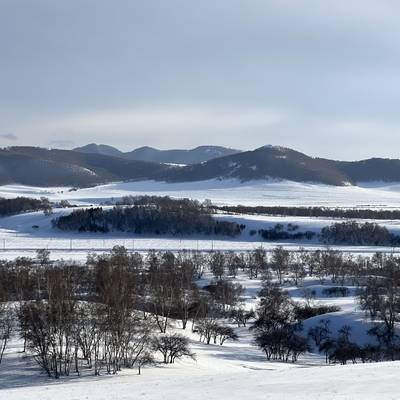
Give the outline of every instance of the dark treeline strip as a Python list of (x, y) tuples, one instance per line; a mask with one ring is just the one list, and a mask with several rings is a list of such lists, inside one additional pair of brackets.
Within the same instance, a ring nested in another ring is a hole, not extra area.
[(363, 224), (359, 224), (353, 221), (346, 222), (333, 224), (322, 229), (320, 235), (320, 239), (324, 244), (347, 245), (383, 246), (396, 246), (400, 245), (400, 236), (390, 233), (386, 227), (373, 223), (367, 222)]
[(36, 211), (40, 211), (51, 212), (51, 205), (48, 199), (43, 197), (39, 199), (36, 199), (24, 197), (17, 197), (12, 199), (0, 198), (0, 216), (7, 216), (21, 213), (26, 212)]
[(273, 227), (268, 229), (262, 229), (258, 230), (258, 234), (266, 241), (287, 240), (312, 240), (316, 235), (316, 233), (311, 231), (298, 231), (299, 228), (298, 225), (294, 225), (289, 223), (286, 230), (283, 224), (277, 224)]
[(139, 234), (176, 235), (186, 235), (197, 234), (212, 235), (210, 234), (233, 236), (238, 235), (244, 227), (232, 222), (218, 221), (212, 217), (210, 209), (198, 202), (187, 199), (175, 200), (168, 197), (153, 197), (145, 196), (138, 199), (130, 206), (117, 206), (111, 209), (95, 208), (77, 210), (66, 216), (61, 216), (53, 221), (53, 226), (62, 230), (68, 230), (98, 232), (121, 231)]
[(340, 223), (335, 223), (322, 228), (319, 235), (311, 231), (298, 231), (298, 225), (288, 224), (286, 230), (284, 224), (277, 224), (273, 227), (268, 229), (261, 229), (257, 231), (254, 230), (249, 233), (254, 234), (258, 233), (265, 241), (290, 240), (311, 240), (317, 237), (321, 243), (329, 245), (348, 245), (379, 246), (400, 246), (400, 236), (389, 232), (387, 228), (375, 223), (366, 222), (361, 224), (354, 221), (347, 221)]
[(360, 219), (366, 219), (393, 220), (400, 219), (400, 210), (384, 210), (362, 209), (347, 209), (323, 207), (301, 207), (279, 206), (229, 206), (215, 207), (215, 209), (230, 213), (264, 215), (290, 216), (309, 217), (322, 217), (337, 218)]
[(387, 228), (375, 223), (366, 222), (361, 224), (354, 221), (348, 221), (340, 223), (336, 223), (322, 228), (319, 235), (311, 231), (299, 231), (298, 225), (288, 224), (285, 230), (284, 224), (277, 224), (273, 227), (268, 229), (261, 229), (257, 231), (254, 230), (249, 233), (254, 234), (258, 233), (265, 241), (290, 240), (311, 240), (318, 236), (319, 241), (328, 245), (352, 245), (375, 246), (400, 246), (400, 236), (390, 233)]

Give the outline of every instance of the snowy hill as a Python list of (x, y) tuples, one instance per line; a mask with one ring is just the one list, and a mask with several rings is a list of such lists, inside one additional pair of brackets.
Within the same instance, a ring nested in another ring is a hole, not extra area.
[(130, 195), (134, 196), (143, 194), (163, 196), (167, 195), (174, 198), (181, 198), (185, 197), (202, 201), (208, 199), (218, 205), (274, 206), (319, 206), (334, 207), (379, 208), (400, 208), (400, 183), (387, 183), (381, 182), (363, 183), (358, 186), (338, 186), (302, 183), (284, 180), (259, 180), (244, 182), (235, 179), (219, 180), (213, 179), (200, 182), (186, 182), (168, 183), (151, 180), (143, 180), (131, 182), (118, 182), (87, 188), (77, 189), (67, 185), (50, 187), (19, 185), (6, 185), (0, 186), (0, 197), (12, 198), (18, 196), (39, 198), (44, 196), (53, 201), (58, 201), (64, 199), (80, 204), (98, 204)]
[(108, 156), (121, 157), (123, 156), (123, 152), (111, 146), (100, 144), (98, 144), (100, 145), (93, 143), (80, 147), (74, 148), (73, 150), (77, 152), (85, 153), (100, 154)]
[(147, 147), (141, 148), (122, 156), (112, 148), (94, 145), (75, 151), (26, 147), (11, 147), (0, 150), (0, 184), (15, 183), (46, 186), (57, 185), (71, 185), (82, 187), (118, 181), (153, 180), (164, 182), (197, 182), (209, 180), (224, 180), (236, 179), (242, 182), (258, 180), (266, 182), (273, 180), (287, 180), (304, 183), (319, 183), (336, 186), (357, 185), (361, 182), (400, 182), (400, 160), (381, 159), (377, 158), (351, 162), (336, 161), (312, 157), (291, 149), (273, 146), (265, 146), (252, 151), (238, 152), (234, 150), (211, 146), (204, 146), (191, 150), (173, 150), (163, 151)]
[(161, 150), (147, 146), (141, 147), (127, 152), (123, 152), (111, 146), (91, 143), (85, 146), (72, 149), (75, 151), (85, 153), (92, 153), (118, 157), (133, 160), (148, 161), (160, 163), (175, 164), (195, 164), (204, 162), (216, 158), (238, 153), (241, 151), (220, 146), (199, 146), (193, 149), (181, 149)]
[(212, 159), (239, 153), (241, 151), (220, 146), (201, 146), (188, 150), (177, 149), (167, 150), (161, 150), (146, 146), (145, 146), (124, 154), (124, 158), (135, 160), (149, 161), (162, 163), (179, 164), (196, 164), (208, 161)]

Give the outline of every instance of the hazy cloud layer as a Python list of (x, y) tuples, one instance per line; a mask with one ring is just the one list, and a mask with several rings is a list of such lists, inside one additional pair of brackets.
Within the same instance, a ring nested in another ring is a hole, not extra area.
[(53, 148), (70, 149), (74, 147), (75, 143), (74, 141), (70, 140), (52, 140), (48, 143), (51, 148)]
[(308, 153), (337, 158), (361, 158), (373, 155), (399, 157), (397, 149), (400, 145), (400, 117), (398, 111), (400, 96), (400, 47), (399, 2), (386, 0), (321, 1), (317, 0), (204, 0), (200, 2), (187, 0), (145, 0), (80, 0), (58, 1), (3, 0), (0, 16), (0, 88), (0, 132), (16, 132), (18, 144), (41, 144), (73, 142), (77, 145), (93, 142), (107, 143), (125, 149), (147, 144), (158, 147), (188, 147), (208, 143), (248, 149), (270, 143), (294, 147)]
[(7, 141), (16, 141), (18, 139), (16, 135), (11, 133), (6, 133), (4, 134), (0, 134), (0, 140), (3, 139)]

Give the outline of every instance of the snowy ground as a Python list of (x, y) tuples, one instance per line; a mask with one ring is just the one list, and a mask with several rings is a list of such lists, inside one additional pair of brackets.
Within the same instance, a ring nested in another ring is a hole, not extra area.
[[(102, 376), (98, 378), (91, 376), (64, 378), (57, 382), (42, 375), (32, 359), (21, 357), (21, 342), (14, 340), (0, 368), (0, 399), (15, 400), (77, 399), (110, 400), (122, 400), (135, 398), (156, 400), (197, 399), (279, 399), (397, 399), (400, 362), (341, 366), (326, 366), (319, 354), (306, 354), (298, 364), (267, 362), (262, 353), (253, 345), (250, 333), (244, 328), (239, 328), (240, 341), (236, 343), (227, 342), (224, 346), (202, 344), (192, 335), (192, 346), (197, 355), (197, 361), (183, 361), (171, 366), (145, 369), (142, 376), (137, 376), (135, 371), (124, 371), (117, 376)], [(141, 182), (117, 183), (72, 191), (68, 188), (36, 188), (17, 185), (0, 186), (0, 197), (12, 198), (17, 196), (38, 197), (45, 196), (54, 201), (65, 199), (83, 206), (107, 203), (127, 195), (148, 194), (187, 197), (200, 200), (209, 199), (220, 205), (279, 205), (378, 208), (400, 208), (400, 184), (383, 184), (375, 183), (356, 187), (350, 186), (341, 187), (280, 181), (240, 183), (236, 181), (213, 181), (172, 184), (147, 181)], [(267, 249), (282, 244), (293, 249), (301, 245), (310, 249), (318, 247), (316, 243), (262, 243), (249, 235), (249, 230), (269, 227), (279, 222), (297, 224), (301, 230), (318, 230), (334, 220), (321, 218), (293, 218), (249, 216), (219, 216), (247, 224), (247, 230), (240, 239), (230, 240), (203, 238), (188, 239), (159, 237), (141, 237), (123, 234), (85, 234), (60, 232), (51, 229), (50, 222), (53, 217), (69, 210), (56, 210), (53, 216), (45, 216), (41, 213), (31, 213), (0, 219), (0, 258), (14, 258), (20, 256), (33, 256), (36, 248), (50, 248), (53, 258), (84, 260), (89, 251), (103, 252), (118, 244), (134, 250), (160, 249), (164, 250), (197, 249), (252, 250), (261, 244)], [(317, 292), (316, 303), (340, 306), (342, 310), (322, 317), (331, 319), (332, 331), (346, 324), (352, 325), (354, 333), (363, 343), (372, 339), (366, 334), (371, 325), (357, 304), (353, 287), (349, 296), (342, 298), (327, 298), (323, 296), (321, 283), (308, 278), (304, 286)], [(250, 280), (240, 275), (237, 280), (246, 288), (245, 303), (246, 308), (255, 307), (260, 284), (258, 280)], [(346, 247), (347, 252), (372, 253), (378, 250), (391, 252), (391, 248), (357, 247)], [(296, 301), (302, 301), (303, 288), (285, 287)], [(378, 221), (393, 232), (400, 232), (400, 223), (396, 221)], [(305, 321), (305, 329), (317, 323), (320, 317)]]
[(211, 180), (207, 181), (179, 183), (169, 183), (149, 181), (127, 182), (120, 182), (84, 189), (70, 191), (70, 188), (60, 187), (41, 188), (18, 185), (8, 185), (0, 187), (0, 197), (13, 197), (20, 195), (31, 197), (39, 197), (44, 196), (54, 200), (66, 199), (82, 204), (97, 204), (128, 195), (150, 194), (157, 195), (168, 195), (172, 197), (186, 197), (201, 200), (209, 199), (219, 205), (276, 205), (315, 206), (381, 208), (395, 208), (400, 207), (400, 183), (370, 183), (357, 186), (333, 186), (318, 184), (310, 184), (287, 181), (253, 181), (242, 183), (236, 180)]
[[(268, 362), (262, 352), (254, 346), (251, 333), (245, 328), (235, 329), (240, 338), (238, 342), (227, 342), (223, 345), (206, 345), (198, 341), (198, 335), (191, 333), (189, 326), (185, 331), (175, 328), (178, 332), (184, 333), (190, 337), (192, 350), (197, 354), (197, 360), (182, 360), (173, 365), (146, 368), (140, 377), (135, 370), (124, 370), (116, 376), (103, 375), (99, 377), (92, 376), (92, 371), (83, 372), (81, 377), (73, 376), (56, 381), (43, 375), (30, 357), (23, 357), (20, 352), (22, 343), (14, 339), (0, 367), (0, 397), (9, 400), (85, 399), (92, 400), (106, 400), (113, 399), (124, 400), (136, 398), (154, 400), (162, 399), (167, 400), (185, 399), (202, 400), (224, 399), (237, 400), (248, 399), (312, 399), (398, 399), (397, 379), (400, 372), (400, 362), (327, 366), (324, 362), (324, 357), (313, 352), (302, 356), (297, 364), (274, 362)], [(339, 305), (342, 309), (338, 312), (326, 314), (322, 317), (332, 320), (332, 331), (346, 324), (353, 326), (353, 333), (369, 341), (365, 332), (371, 325), (359, 309), (354, 294), (354, 288), (350, 287), (350, 296), (342, 298), (325, 298), (322, 293), (323, 287), (332, 286), (328, 281), (323, 285), (315, 279), (307, 279), (301, 288), (286, 286), (295, 301), (302, 301), (302, 291), (304, 287), (315, 290), (316, 296), (315, 302), (321, 304)], [(241, 273), (237, 279), (245, 288), (244, 302), (247, 308), (255, 307), (257, 301), (256, 296), (261, 283), (258, 279), (250, 280)], [(305, 322), (306, 329), (317, 322), (311, 318)], [(203, 283), (211, 277), (206, 275)]]
[(283, 366), (274, 365), (271, 367), (259, 370), (243, 369), (239, 371), (218, 371), (212, 370), (199, 374), (194, 373), (188, 369), (182, 375), (182, 365), (175, 368), (158, 368), (144, 372), (144, 375), (140, 376), (123, 373), (115, 377), (89, 378), (78, 380), (72, 380), (67, 383), (42, 381), (38, 380), (31, 385), (15, 388), (7, 388), (0, 391), (0, 397), (9, 400), (52, 400), (56, 399), (91, 400), (126, 400), (130, 399), (165, 400), (187, 399), (196, 400), (219, 400), (223, 399), (236, 400), (250, 399), (299, 400), (330, 399), (353, 400), (398, 399), (398, 378), (400, 370), (400, 362), (324, 367), (291, 368), (287, 365)]
[[(38, 197), (45, 196), (54, 201), (65, 199), (82, 206), (105, 204), (115, 201), (125, 195), (150, 194), (186, 197), (201, 200), (208, 198), (217, 204), (280, 205), (323, 205), (337, 207), (395, 208), (400, 206), (400, 184), (370, 184), (363, 187), (346, 186), (342, 187), (281, 181), (239, 183), (238, 181), (212, 181), (172, 184), (151, 181), (118, 183), (70, 191), (70, 188), (39, 188), (16, 185), (0, 186), (0, 197), (14, 197), (19, 196)], [(171, 250), (191, 249), (210, 250), (214, 249), (243, 251), (250, 250), (262, 245), (267, 249), (280, 245), (290, 248), (306, 247), (312, 249), (320, 247), (316, 241), (311, 242), (307, 241), (294, 243), (282, 242), (266, 243), (261, 241), (258, 235), (250, 236), (250, 229), (270, 228), (277, 223), (298, 225), (300, 231), (310, 230), (316, 232), (337, 220), (325, 218), (283, 217), (271, 217), (247, 215), (235, 216), (220, 215), (219, 218), (229, 219), (246, 225), (246, 230), (239, 238), (203, 237), (180, 238), (176, 237), (150, 237), (127, 234), (86, 234), (70, 232), (66, 233), (51, 229), (51, 219), (70, 210), (55, 210), (55, 215), (46, 217), (41, 213), (30, 213), (0, 219), (0, 258), (12, 258), (23, 255), (32, 256), (37, 248), (49, 248), (53, 253), (53, 258), (85, 259), (87, 251), (107, 251), (115, 245), (123, 245), (131, 250), (144, 251), (148, 249)], [(347, 251), (363, 253), (369, 253), (377, 250), (391, 252), (393, 248), (345, 247)], [(386, 226), (392, 233), (400, 233), (400, 221), (385, 221), (379, 220), (379, 224)]]
[[(280, 245), (290, 249), (296, 249), (300, 246), (310, 250), (323, 247), (316, 239), (312, 241), (280, 242), (263, 242), (259, 235), (251, 236), (249, 231), (270, 228), (279, 223), (286, 225), (290, 223), (299, 226), (299, 231), (303, 232), (309, 230), (318, 233), (322, 227), (327, 226), (338, 221), (330, 218), (284, 217), (244, 215), (239, 216), (225, 215), (218, 215), (217, 218), (224, 219), (247, 225), (245, 231), (236, 238), (214, 236), (184, 237), (148, 236), (125, 233), (90, 233), (68, 232), (62, 231), (52, 228), (51, 219), (69, 212), (73, 209), (55, 209), (52, 215), (46, 216), (41, 212), (26, 213), (8, 217), (0, 218), (0, 258), (12, 259), (18, 256), (33, 256), (37, 248), (48, 248), (52, 253), (53, 258), (75, 259), (80, 260), (85, 259), (88, 252), (101, 252), (109, 250), (116, 245), (122, 245), (130, 250), (145, 251), (149, 249), (178, 251), (183, 249), (192, 250), (230, 250), (243, 251), (252, 250), (260, 246), (268, 250)], [(339, 249), (355, 253), (369, 253), (379, 251), (391, 252), (398, 250), (391, 248), (354, 246), (334, 247)], [(386, 226), (392, 233), (400, 234), (400, 220), (380, 220), (378, 224)]]

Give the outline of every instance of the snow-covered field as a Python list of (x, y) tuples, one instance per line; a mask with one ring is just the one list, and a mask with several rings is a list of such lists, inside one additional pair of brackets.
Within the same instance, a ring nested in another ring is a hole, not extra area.
[[(49, 379), (42, 374), (32, 359), (22, 357), (20, 340), (13, 341), (0, 368), (0, 399), (18, 400), (53, 399), (157, 399), (256, 399), (398, 399), (397, 378), (400, 372), (400, 362), (338, 366), (326, 366), (322, 355), (314, 353), (305, 354), (298, 364), (267, 362), (262, 352), (254, 346), (251, 335), (245, 327), (237, 330), (240, 338), (239, 342), (228, 342), (222, 346), (201, 344), (194, 335), (190, 334), (192, 349), (197, 355), (197, 361), (183, 360), (172, 366), (146, 368), (140, 377), (135, 371), (125, 370), (116, 376), (88, 376), (63, 378), (58, 381)], [(198, 183), (172, 184), (145, 181), (141, 182), (118, 183), (72, 191), (68, 188), (36, 188), (14, 185), (0, 187), (0, 197), (12, 198), (17, 196), (38, 197), (45, 196), (54, 201), (65, 199), (82, 206), (106, 204), (127, 195), (148, 194), (187, 197), (200, 200), (209, 199), (219, 205), (277, 205), (382, 208), (400, 208), (400, 184), (392, 185), (372, 184), (361, 187), (340, 187), (279, 181), (240, 183), (233, 181), (210, 181)], [(42, 212), (24, 214), (0, 219), (0, 258), (13, 258), (21, 256), (33, 256), (37, 248), (50, 248), (53, 258), (84, 260), (89, 252), (104, 252), (116, 245), (125, 245), (129, 250), (145, 251), (149, 249), (171, 250), (196, 249), (250, 250), (262, 245), (268, 250), (280, 244), (297, 249), (300, 245), (310, 249), (319, 247), (318, 243), (262, 243), (248, 232), (252, 229), (268, 228), (278, 223), (298, 225), (300, 231), (308, 230), (317, 231), (335, 221), (328, 218), (269, 217), (245, 215), (238, 216), (218, 215), (248, 226), (240, 239), (148, 237), (126, 234), (74, 233), (57, 231), (51, 228), (51, 219), (71, 210), (58, 208), (52, 216), (45, 216)], [(366, 332), (372, 326), (358, 306), (353, 288), (350, 296), (342, 298), (324, 298), (320, 282), (309, 279), (304, 284), (310, 289), (316, 290), (316, 303), (341, 306), (341, 311), (322, 316), (330, 319), (333, 331), (346, 324), (353, 326), (353, 334), (364, 343), (372, 339)], [(260, 282), (240, 276), (236, 279), (246, 288), (245, 307), (250, 308), (256, 305)], [(360, 247), (345, 247), (346, 251), (357, 253), (372, 253), (378, 250), (391, 252), (392, 248)], [(378, 221), (394, 233), (400, 232), (400, 221)], [(302, 301), (302, 288), (287, 286), (287, 290), (296, 301)], [(318, 317), (304, 321), (306, 329), (318, 322)]]
[(70, 191), (71, 188), (61, 187), (40, 188), (17, 185), (0, 186), (0, 197), (14, 197), (18, 195), (23, 195), (29, 197), (39, 197), (44, 196), (54, 200), (66, 199), (81, 204), (96, 204), (129, 195), (151, 194), (156, 195), (167, 195), (173, 197), (186, 197), (202, 201), (208, 198), (219, 205), (262, 205), (327, 206), (336, 207), (395, 208), (400, 207), (400, 183), (370, 183), (357, 186), (333, 186), (318, 184), (310, 184), (287, 181), (254, 181), (242, 183), (236, 180), (209, 180), (211, 181), (176, 183), (170, 183), (149, 181), (127, 182), (121, 182)]
[[(254, 346), (251, 333), (245, 327), (235, 329), (240, 338), (238, 342), (226, 342), (223, 346), (211, 344), (207, 345), (199, 342), (197, 334), (176, 327), (175, 330), (188, 336), (191, 340), (191, 348), (196, 354), (196, 360), (182, 360), (173, 365), (145, 368), (142, 375), (138, 376), (136, 370), (124, 370), (115, 376), (102, 375), (98, 377), (93, 377), (93, 371), (83, 371), (82, 376), (62, 377), (58, 382), (42, 374), (32, 359), (21, 354), (22, 344), (20, 340), (14, 339), (0, 367), (0, 397), (9, 400), (35, 400), (72, 399), (105, 400), (113, 399), (124, 400), (136, 398), (154, 400), (162, 399), (166, 400), (187, 399), (201, 400), (238, 399), (328, 399), (398, 399), (397, 377), (400, 372), (400, 362), (347, 365), (348, 366), (326, 365), (322, 355), (315, 353), (308, 353), (301, 357), (298, 363), (268, 362), (262, 352)], [(371, 325), (359, 308), (354, 293), (345, 298), (324, 298), (321, 283), (312, 279), (307, 279), (303, 286), (316, 291), (316, 304), (340, 305), (341, 311), (323, 315), (322, 317), (331, 321), (332, 332), (346, 324), (352, 326), (352, 333), (361, 339), (361, 343), (372, 339), (365, 334)], [(244, 302), (247, 307), (254, 307), (257, 301), (256, 294), (260, 288), (261, 280), (250, 280), (241, 273), (237, 279), (245, 288)], [(294, 300), (302, 302), (302, 288), (286, 287)], [(312, 318), (305, 321), (305, 330), (317, 322)], [(210, 278), (206, 276), (205, 282)]]
[[(132, 399), (163, 400), (187, 399), (194, 400), (241, 400), (245, 399), (264, 400), (309, 400), (326, 399), (355, 400), (398, 399), (398, 378), (400, 370), (400, 362), (324, 367), (316, 366), (298, 368), (288, 365), (268, 364), (261, 368), (252, 369), (243, 366), (239, 371), (226, 370), (226, 364), (221, 369), (207, 368), (200, 372), (198, 368), (180, 364), (173, 368), (156, 368), (144, 371), (143, 375), (139, 376), (124, 372), (117, 376), (96, 378), (92, 377), (72, 380), (67, 383), (37, 379), (17, 388), (11, 383), (11, 387), (0, 390), (0, 397), (9, 400), (52, 400), (56, 399), (91, 400), (128, 400)], [(0, 385), (5, 381), (1, 378)]]
[[(250, 230), (267, 229), (278, 223), (286, 225), (290, 223), (299, 226), (299, 231), (312, 231), (319, 233), (320, 229), (338, 221), (328, 218), (286, 217), (243, 215), (239, 216), (225, 215), (218, 215), (217, 218), (224, 219), (246, 225), (246, 229), (237, 238), (211, 237), (166, 237), (148, 236), (114, 232), (105, 234), (101, 233), (90, 233), (68, 232), (62, 231), (52, 228), (51, 223), (52, 218), (71, 212), (71, 209), (55, 209), (53, 214), (47, 216), (40, 212), (25, 213), (0, 219), (0, 258), (12, 259), (18, 256), (33, 256), (36, 249), (47, 248), (52, 251), (52, 258), (56, 259), (60, 258), (81, 260), (85, 259), (88, 252), (101, 252), (109, 250), (116, 245), (122, 245), (130, 250), (145, 251), (149, 249), (178, 251), (179, 250), (226, 250), (247, 251), (262, 246), (268, 250), (280, 245), (287, 248), (296, 249), (300, 246), (310, 250), (322, 247), (316, 239), (311, 241), (283, 242), (263, 242), (259, 235), (250, 235)], [(398, 250), (386, 247), (379, 247), (348, 246), (342, 247), (332, 246), (342, 250), (357, 253), (370, 253), (378, 250), (389, 252)], [(386, 226), (392, 233), (400, 234), (400, 221), (379, 220), (379, 224)]]
[[(0, 197), (12, 198), (17, 196), (38, 197), (44, 196), (53, 201), (65, 199), (82, 206), (106, 204), (127, 195), (150, 194), (177, 197), (187, 197), (200, 200), (210, 199), (217, 204), (276, 205), (322, 205), (336, 207), (400, 208), (400, 184), (371, 184), (361, 187), (347, 186), (339, 187), (315, 184), (308, 184), (285, 181), (259, 181), (243, 183), (234, 180), (222, 181), (213, 180), (201, 182), (171, 184), (149, 181), (116, 183), (84, 189), (72, 190), (64, 187), (44, 188), (10, 185), (0, 186)], [(189, 249), (209, 250), (213, 249), (230, 250), (251, 250), (261, 245), (267, 249), (280, 245), (292, 248), (302, 246), (313, 249), (319, 246), (316, 242), (288, 243), (262, 243), (259, 236), (249, 236), (250, 229), (267, 229), (278, 223), (298, 225), (300, 231), (310, 230), (317, 232), (324, 226), (331, 224), (335, 220), (327, 218), (278, 217), (253, 216), (249, 215), (235, 216), (221, 215), (217, 218), (224, 218), (245, 224), (247, 228), (239, 238), (203, 237), (180, 238), (174, 237), (148, 237), (126, 234), (87, 234), (57, 231), (51, 228), (51, 219), (70, 210), (55, 210), (55, 215), (46, 217), (41, 213), (30, 213), (0, 219), (0, 258), (12, 258), (23, 255), (33, 255), (37, 248), (49, 248), (53, 253), (53, 258), (63, 258), (84, 259), (88, 251), (104, 251), (110, 249), (115, 245), (123, 245), (131, 250), (144, 251), (148, 249), (172, 250)], [(391, 248), (346, 247), (347, 251), (366, 253), (378, 250), (392, 252)], [(400, 232), (400, 221), (378, 221), (394, 233)]]

